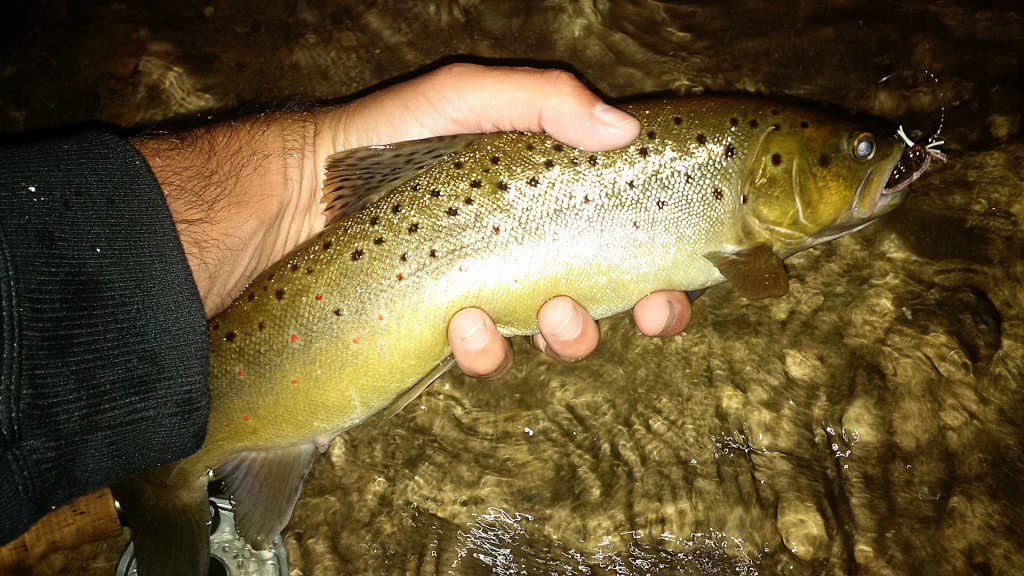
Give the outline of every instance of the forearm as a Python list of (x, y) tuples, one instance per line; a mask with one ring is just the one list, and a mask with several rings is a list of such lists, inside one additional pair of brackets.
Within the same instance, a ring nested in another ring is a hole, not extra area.
[(309, 155), (314, 129), (313, 114), (304, 112), (287, 112), (254, 117), (173, 134), (153, 135), (134, 139), (133, 143), (146, 159), (163, 190), (208, 318), (223, 309), (250, 280), (296, 245), (323, 228), (318, 206), (316, 160)]

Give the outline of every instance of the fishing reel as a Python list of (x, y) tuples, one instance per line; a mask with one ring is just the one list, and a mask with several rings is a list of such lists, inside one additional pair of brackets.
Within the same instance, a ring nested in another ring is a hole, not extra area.
[[(255, 551), (250, 548), (236, 530), (233, 511), (230, 502), (223, 498), (211, 496), (209, 501), (211, 516), (210, 548), (211, 552), (209, 576), (288, 576), (287, 554), (282, 537), (278, 535), (272, 546), (265, 550)], [(133, 543), (129, 542), (117, 567), (116, 576), (137, 576), (136, 565)]]

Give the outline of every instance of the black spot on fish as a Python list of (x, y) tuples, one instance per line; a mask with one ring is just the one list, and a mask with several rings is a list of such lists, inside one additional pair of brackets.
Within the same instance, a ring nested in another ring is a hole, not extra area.
[(773, 115), (777, 115), (779, 114), (779, 110), (775, 109), (771, 109), (770, 112)]
[(588, 204), (592, 201), (588, 194), (585, 194), (583, 201), (584, 204)]
[(431, 249), (428, 254), (431, 259), (435, 259), (438, 257), (438, 253), (435, 249)]
[(263, 332), (264, 331), (266, 326), (264, 321), (260, 321), (257, 325), (257, 328), (259, 332)]
[(535, 187), (539, 185), (539, 180), (536, 176), (532, 176), (527, 180), (527, 184), (532, 187)]
[(276, 274), (272, 273), (266, 278), (267, 282), (272, 282)]
[(369, 222), (370, 226), (377, 226), (379, 223), (379, 217), (377, 216), (372, 216)]
[(801, 128), (805, 129), (809, 127), (809, 123), (806, 121), (801, 121), (799, 124)]
[(458, 169), (462, 169), (464, 165), (462, 161), (456, 161), (453, 163), (453, 167), (458, 170)]
[(724, 150), (724, 154), (725, 158), (730, 159), (734, 158), (736, 155), (736, 148), (731, 144), (727, 144)]
[(735, 127), (739, 125), (739, 121), (737, 118), (733, 117), (731, 118), (730, 118), (729, 122), (732, 127)]
[(759, 127), (759, 122), (755, 119), (753, 119), (749, 121), (749, 127), (755, 129)]
[(681, 117), (677, 116), (676, 115), (673, 119), (674, 124), (678, 126), (679, 125), (681, 125), (683, 121)]
[(401, 206), (399, 203), (395, 203), (392, 207), (391, 210), (393, 214), (398, 214), (401, 210)]
[(636, 220), (632, 221), (632, 224), (635, 229), (640, 229), (640, 225)]
[(230, 331), (225, 334), (224, 339), (225, 341), (229, 342), (233, 342), (238, 334), (234, 331)]
[(531, 152), (535, 150), (535, 146), (531, 143), (528, 143), (525, 147), (526, 150)]
[(295, 272), (299, 267), (299, 265), (298, 264), (293, 262), (293, 263), (290, 264), (289, 269), (290, 271)]
[(412, 191), (419, 191), (420, 189), (420, 187), (418, 183), (414, 183), (410, 187)]
[(561, 152), (564, 150), (564, 146), (559, 143), (557, 143), (552, 146), (552, 150), (556, 152)]
[(285, 290), (283, 289), (278, 289), (275, 293), (274, 295), (275, 299), (279, 300), (279, 301), (284, 299), (285, 294)]
[(782, 158), (781, 154), (777, 153), (773, 153), (771, 157), (771, 161), (773, 165), (778, 166), (782, 163)]
[(657, 206), (659, 210), (663, 210), (667, 204), (664, 200), (659, 199), (656, 203)]
[(464, 203), (467, 205), (473, 205), (474, 203), (474, 201), (472, 197), (471, 196), (467, 196), (464, 200)]
[(408, 261), (408, 252), (404, 253), (400, 256), (400, 261), (404, 262)]
[(712, 190), (712, 194), (713, 198), (717, 201), (721, 201), (723, 198), (723, 193), (721, 189), (715, 186)]
[(411, 234), (415, 233), (419, 230), (420, 226), (418, 223), (412, 223), (408, 228), (408, 233)]
[(597, 166), (598, 162), (598, 158), (596, 155), (592, 154), (590, 156), (589, 154), (587, 161), (589, 165), (593, 166)]
[(698, 135), (697, 133), (696, 139), (697, 143), (701, 145), (705, 145), (707, 142), (707, 137), (703, 133), (699, 133)]
[(470, 187), (476, 189), (481, 187), (482, 183), (478, 180), (475, 179), (470, 182)]
[(220, 326), (218, 321), (215, 320), (210, 323), (210, 328), (214, 331), (215, 331), (219, 330)]
[(492, 171), (488, 168), (483, 168), (482, 171), (483, 174), (488, 174)]
[(692, 183), (694, 179), (693, 173), (687, 172), (685, 173), (684, 174), (684, 180), (688, 183)]
[(436, 189), (434, 189), (429, 192), (429, 195), (432, 197), (437, 198), (441, 196), (441, 191)]
[(578, 158), (576, 157), (571, 157), (570, 159), (570, 163), (574, 166), (578, 166), (580, 162)]
[(551, 159), (546, 159), (543, 164), (545, 168), (549, 169), (553, 168), (555, 164), (553, 160)]
[(458, 209), (455, 207), (449, 207), (446, 212), (448, 216), (454, 217), (458, 215)]
[(250, 301), (251, 301), (255, 300), (256, 296), (256, 293), (252, 291), (250, 291), (247, 296), (247, 300)]
[(638, 152), (640, 156), (645, 158), (649, 156), (649, 151), (648, 147), (644, 146), (639, 148)]
[(365, 252), (361, 249), (357, 248), (351, 254), (351, 259), (352, 261), (356, 261), (360, 260), (364, 253)]
[(635, 187), (635, 182), (632, 180), (631, 180), (627, 182), (627, 187), (630, 189), (634, 189)]
[(656, 132), (653, 130), (647, 132), (646, 137), (650, 140), (655, 140), (657, 136), (656, 137)]
[(340, 308), (336, 308), (333, 312), (335, 315), (339, 317), (342, 316), (342, 311)]
[(504, 181), (500, 181), (496, 183), (496, 188), (501, 191), (506, 191), (508, 190), (508, 186)]
[(492, 156), (490, 159), (491, 164), (496, 165), (500, 163), (500, 158), (497, 156)]
[(823, 153), (819, 155), (818, 162), (819, 166), (823, 168), (827, 168), (830, 164), (830, 158), (827, 153)]
[(330, 240), (326, 240), (322, 245), (322, 251), (326, 251), (330, 249), (332, 245), (332, 241)]
[(376, 245), (381, 245), (385, 243), (385, 239), (382, 237), (376, 237), (372, 242)]
[(314, 272), (314, 268), (312, 267), (307, 267), (305, 272), (306, 272), (307, 276), (309, 274), (311, 274)]

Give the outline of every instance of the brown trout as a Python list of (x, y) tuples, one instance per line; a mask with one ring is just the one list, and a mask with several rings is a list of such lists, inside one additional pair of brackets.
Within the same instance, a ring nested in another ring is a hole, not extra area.
[(227, 309), (209, 322), (211, 412), (205, 444), (196, 455), (158, 468), (114, 488), (132, 529), (140, 575), (206, 574), (209, 549), (207, 483), (219, 477), (236, 505), (238, 529), (255, 549), (267, 547), (286, 523), (316, 451), (324, 451), (335, 436), (388, 406), (418, 382), (428, 383), (448, 366), (447, 322), (460, 308), (479, 307), (489, 312), (503, 335), (523, 335), (537, 332), (536, 313), (543, 302), (557, 295), (570, 295), (598, 319), (622, 312), (654, 290), (699, 290), (726, 280), (749, 299), (783, 295), (789, 286), (781, 260), (796, 252), (863, 227), (894, 208), (938, 152), (910, 142), (890, 123), (754, 98), (693, 97), (624, 106), (643, 123), (639, 138), (627, 148), (598, 154), (567, 147), (542, 134), (502, 133), (446, 137), (342, 152), (329, 159), (325, 189), (329, 227), (255, 279)]

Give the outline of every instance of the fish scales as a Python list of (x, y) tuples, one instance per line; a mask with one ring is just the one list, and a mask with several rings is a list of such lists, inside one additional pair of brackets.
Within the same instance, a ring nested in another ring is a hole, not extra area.
[[(478, 307), (488, 311), (503, 335), (536, 333), (538, 308), (551, 297), (568, 294), (599, 319), (624, 311), (655, 289), (700, 290), (729, 278), (743, 292), (742, 272), (747, 261), (774, 263), (796, 251), (866, 224), (899, 202), (905, 182), (888, 198), (885, 187), (904, 150), (893, 125), (755, 98), (685, 98), (623, 107), (642, 122), (641, 134), (633, 144), (616, 151), (593, 153), (565, 146), (542, 134), (500, 133), (469, 137), (450, 154), (430, 149), (430, 142), (382, 152), (381, 164), (335, 178), (344, 189), (349, 179), (399, 185), (363, 209), (345, 215), (255, 279), (226, 310), (210, 321), (210, 419), (206, 442), (197, 454), (141, 478), (146, 490), (121, 489), (129, 502), (181, 490), (180, 500), (195, 499), (210, 470), (228, 476), (237, 492), (248, 494), (271, 490), (252, 476), (286, 461), (283, 486), (297, 494), (314, 445), (324, 450), (332, 438), (384, 408), (448, 356), (447, 321), (461, 308)], [(266, 546), (290, 515), (294, 497), (250, 522), (258, 546)], [(148, 543), (141, 552), (160, 559), (147, 564), (147, 574), (159, 574), (173, 552)], [(443, 159), (406, 175), (401, 167), (415, 164), (417, 154)], [(859, 147), (869, 140), (872, 154), (858, 158)], [(253, 455), (271, 454), (269, 466)], [(154, 522), (141, 519), (143, 532)]]

